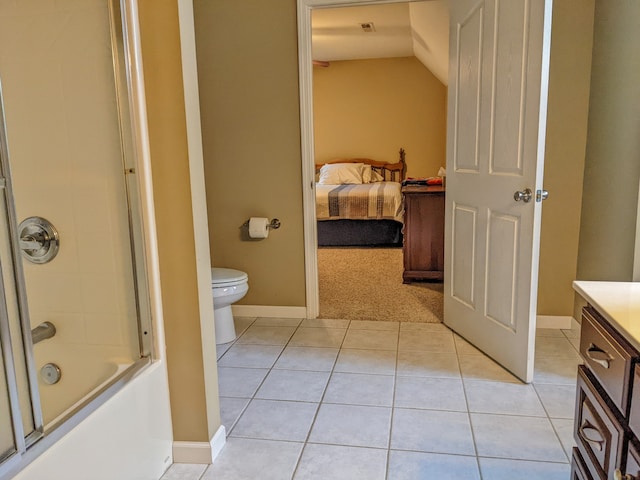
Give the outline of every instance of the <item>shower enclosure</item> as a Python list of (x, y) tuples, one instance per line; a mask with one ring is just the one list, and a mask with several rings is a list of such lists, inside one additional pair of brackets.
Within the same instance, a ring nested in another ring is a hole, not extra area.
[(151, 360), (151, 341), (149, 300), (145, 272), (136, 159), (132, 131), (127, 37), (118, 0), (0, 0), (0, 433), (0, 479), (27, 462), (59, 428), (75, 421), (127, 378)]

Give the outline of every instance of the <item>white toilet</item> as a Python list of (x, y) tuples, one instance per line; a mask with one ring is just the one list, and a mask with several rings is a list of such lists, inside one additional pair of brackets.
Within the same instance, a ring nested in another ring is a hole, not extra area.
[(243, 298), (249, 289), (247, 273), (233, 269), (223, 268), (211, 268), (211, 278), (213, 298), (216, 344), (221, 344), (233, 341), (236, 337), (234, 322), (231, 307), (232, 304)]

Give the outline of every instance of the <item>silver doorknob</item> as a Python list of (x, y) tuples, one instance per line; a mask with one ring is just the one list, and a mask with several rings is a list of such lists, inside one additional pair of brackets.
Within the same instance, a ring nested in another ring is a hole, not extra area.
[(545, 190), (537, 190), (536, 193), (536, 202), (542, 202), (542, 201), (547, 199), (549, 195), (549, 192)]
[(533, 193), (531, 189), (527, 188), (525, 190), (521, 191), (516, 191), (514, 194), (514, 200), (518, 201), (522, 201), (525, 203), (527, 203), (531, 201)]

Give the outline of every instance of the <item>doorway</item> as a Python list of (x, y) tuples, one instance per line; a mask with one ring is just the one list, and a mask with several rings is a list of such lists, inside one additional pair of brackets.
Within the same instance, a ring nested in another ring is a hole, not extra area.
[[(445, 164), (446, 124), (446, 94), (448, 27), (446, 3), (432, 1), (314, 9), (312, 16), (313, 76), (313, 161), (315, 167), (338, 158), (366, 158), (389, 163), (398, 162), (400, 149), (407, 150), (407, 177), (434, 177)], [(313, 247), (318, 267), (318, 314), (324, 318), (339, 318), (441, 322), (442, 318), (442, 284), (435, 282), (403, 283), (402, 235), (394, 248), (379, 240), (346, 238), (344, 245), (340, 236), (336, 243), (324, 243), (325, 226), (334, 226), (342, 220), (318, 221), (322, 236), (317, 244), (314, 237)], [(424, 54), (426, 44), (439, 46), (440, 55), (433, 51)], [(356, 227), (375, 223), (368, 220), (355, 220)], [(435, 28), (424, 18), (438, 19), (439, 28)], [(398, 231), (403, 219), (401, 213)]]

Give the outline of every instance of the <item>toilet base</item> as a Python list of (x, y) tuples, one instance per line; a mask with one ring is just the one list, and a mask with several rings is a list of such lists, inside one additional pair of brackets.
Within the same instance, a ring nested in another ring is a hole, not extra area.
[(214, 308), (215, 341), (217, 345), (231, 342), (236, 339), (236, 335), (234, 321), (231, 306), (229, 305), (219, 308)]

